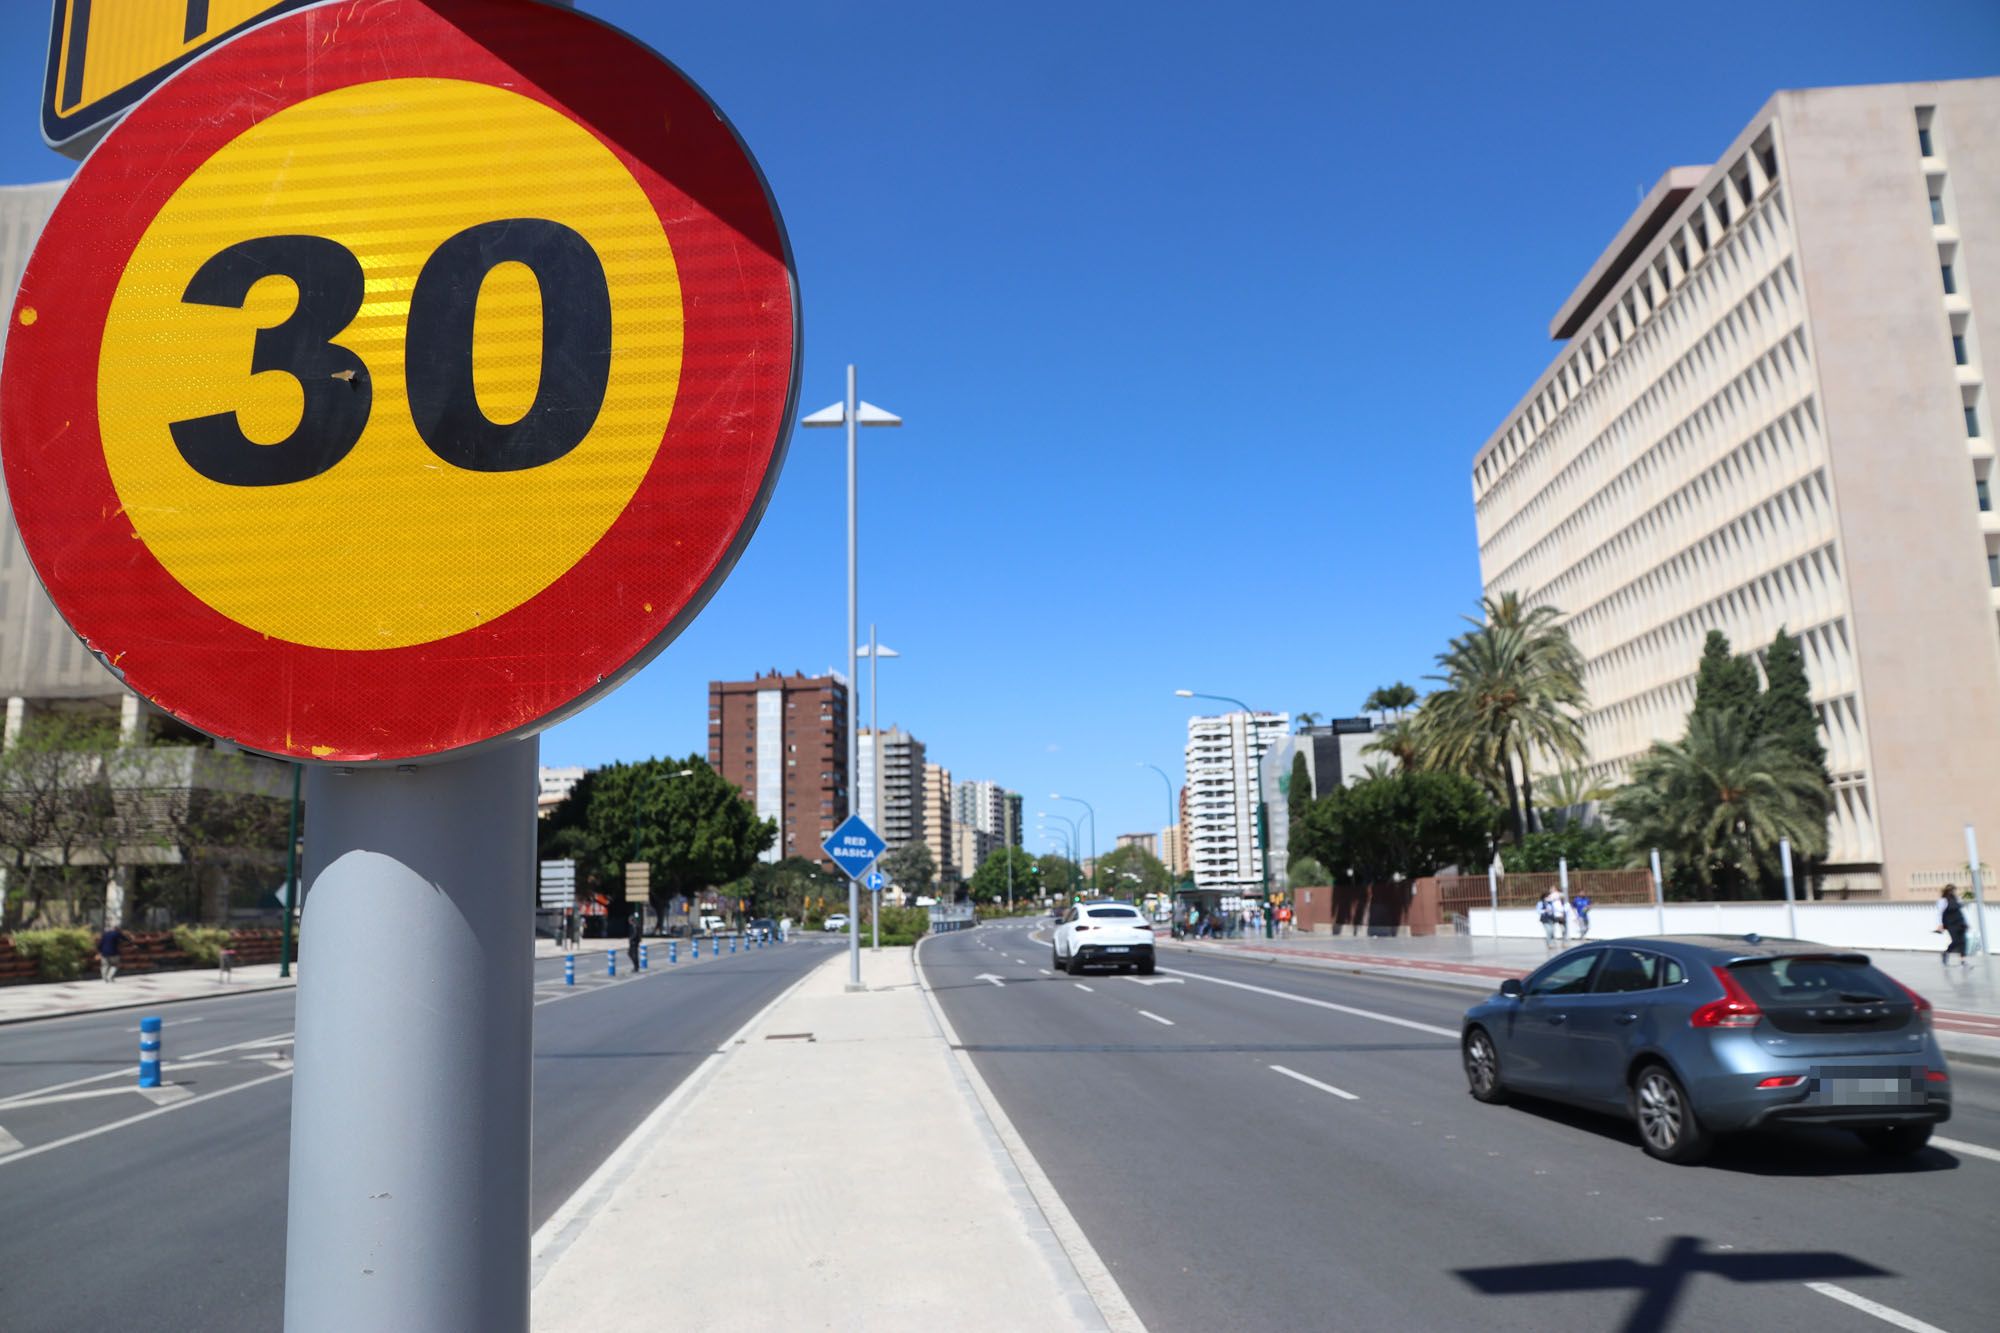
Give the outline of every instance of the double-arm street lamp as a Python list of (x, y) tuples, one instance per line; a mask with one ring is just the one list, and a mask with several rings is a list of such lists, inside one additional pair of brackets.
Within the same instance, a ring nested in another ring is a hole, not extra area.
[[(850, 814), (854, 812), (858, 761), (856, 678), (858, 670), (858, 476), (857, 429), (862, 426), (881, 427), (901, 426), (902, 418), (858, 399), (856, 367), (850, 363), (846, 371), (846, 392), (844, 400), (803, 417), (800, 425), (808, 427), (846, 427), (848, 643), (846, 772)], [(858, 883), (850, 876), (848, 897), (850, 973), (849, 989), (861, 989), (858, 924)]]
[(1098, 880), (1097, 867), (1097, 846), (1095, 840), (1095, 822), (1094, 807), (1088, 802), (1080, 798), (1051, 793), (1050, 799), (1054, 801), (1071, 801), (1085, 806), (1088, 813), (1090, 854), (1092, 862), (1090, 882), (1094, 894)]
[(1080, 870), (1080, 855), (1082, 848), (1080, 821), (1059, 814), (1037, 811), (1037, 817), (1061, 821), (1067, 831), (1067, 859)]
[(1255, 784), (1256, 803), (1252, 812), (1256, 835), (1265, 931), (1268, 938), (1275, 935), (1275, 927), (1269, 907), (1270, 896), (1263, 793), (1261, 783), (1261, 748), (1258, 743), (1255, 710), (1242, 701), (1229, 696), (1179, 689), (1174, 692), (1178, 697), (1208, 699), (1232, 704), (1246, 713), (1246, 744), (1250, 754), (1250, 764)]

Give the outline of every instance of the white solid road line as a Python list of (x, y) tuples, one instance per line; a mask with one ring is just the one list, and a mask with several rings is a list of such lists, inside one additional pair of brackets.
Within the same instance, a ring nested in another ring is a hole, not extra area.
[(1162, 968), (1180, 976), (1364, 1018), (1414, 1030), (1446, 1037), (1456, 1038), (1461, 1034), (1457, 1030), (1254, 985), (1180, 970)]
[(1139, 1010), (1138, 1013), (1143, 1017), (1164, 1025), (1171, 1026), (1175, 1025), (1173, 1021), (1144, 1010)]
[[(0, 1109), (42, 1099), (51, 1094), (109, 1080), (134, 1078), (134, 1065), (122, 1069), (94, 1076), (90, 1076), (23, 1092), (0, 1100)], [(193, 1053), (184, 1059), (163, 1061), (163, 1073), (170, 1076), (176, 1070), (197, 1067), (206, 1057), (254, 1047), (284, 1044), (291, 1042), (291, 1033), (236, 1043)], [(169, 1024), (167, 1030), (170, 1034), (174, 1025)]]
[(0, 1168), (159, 1116), (174, 1113), (193, 1106), (291, 1076), (288, 1071), (268, 1075), (210, 1093), (194, 1096), (117, 1121), (40, 1145), (0, 1156)]
[(1809, 1282), (1804, 1284), (1807, 1288), (1911, 1333), (1946, 1333), (1943, 1329), (1831, 1283)]
[(1345, 1100), (1352, 1101), (1359, 1100), (1358, 1096), (1337, 1087), (1320, 1081), (1283, 1066), (1274, 1064), (1267, 1067), (1278, 1073)]
[(1983, 1158), (1989, 1160), (2000, 1162), (2000, 1150), (1950, 1138), (1933, 1136), (1930, 1141), (1930, 1145), (1954, 1152)]

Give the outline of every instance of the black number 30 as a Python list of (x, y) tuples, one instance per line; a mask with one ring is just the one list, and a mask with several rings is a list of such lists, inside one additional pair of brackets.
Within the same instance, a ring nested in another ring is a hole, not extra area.
[[(425, 261), (412, 292), (405, 336), (405, 378), (413, 422), (424, 443), (445, 462), (470, 471), (507, 472), (542, 466), (563, 457), (586, 437), (599, 415), (608, 384), (612, 350), (610, 295), (601, 262), (589, 243), (573, 229), (550, 220), (525, 218), (483, 223), (451, 236)], [(300, 383), (304, 404), (299, 426), (282, 441), (264, 446), (247, 438), (234, 411), (168, 423), (171, 436), (188, 465), (221, 485), (262, 486), (302, 482), (337, 465), (360, 439), (374, 396), (366, 366), (354, 352), (335, 341), (357, 315), (365, 295), (364, 271), (354, 253), (333, 240), (309, 235), (280, 235), (239, 241), (207, 260), (189, 281), (183, 302), (240, 309), (254, 284), (266, 276), (288, 276), (298, 288), (296, 305), (285, 321), (256, 332), (250, 372), (282, 371)], [(518, 262), (535, 275), (542, 297), (541, 371), (535, 399), (520, 419), (502, 424), (489, 419), (478, 405), (473, 380), (473, 334), (479, 291), (493, 267)]]

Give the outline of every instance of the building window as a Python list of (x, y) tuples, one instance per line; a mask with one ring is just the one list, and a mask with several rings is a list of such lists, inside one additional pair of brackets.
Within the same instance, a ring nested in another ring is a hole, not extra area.
[(1969, 365), (1969, 355), (1965, 336), (1961, 334), (1953, 334), (1952, 341), (1955, 363), (1961, 366)]
[(1929, 198), (1931, 217), (1934, 225), (1945, 225), (1945, 219), (1944, 210), (1941, 196), (1933, 194)]
[(1989, 553), (1987, 557), (1989, 569), (1989, 580), (1992, 587), (2000, 588), (2000, 553)]
[(1976, 492), (1979, 510), (1983, 513), (1992, 512), (1992, 505), (1989, 480), (1984, 479), (1976, 479)]
[(1967, 434), (1969, 438), (1977, 438), (1981, 435), (1977, 408), (1973, 405), (1965, 405), (1964, 412)]
[(1918, 139), (1921, 155), (1925, 157), (1935, 156), (1933, 141), (1929, 121), (1930, 108), (1921, 108), (1919, 112)]
[(1954, 269), (1951, 264), (1947, 263), (1941, 266), (1941, 272), (1944, 292), (1948, 295), (1956, 294), (1956, 287)]

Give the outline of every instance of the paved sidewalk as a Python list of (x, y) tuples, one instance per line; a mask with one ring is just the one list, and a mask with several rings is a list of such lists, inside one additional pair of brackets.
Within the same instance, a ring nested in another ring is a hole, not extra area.
[(769, 1008), (613, 1155), (604, 1188), (567, 1218), (561, 1211), (537, 1238), (533, 1326), (548, 1333), (605, 1333), (662, 1327), (711, 1330), (799, 1329), (897, 1331), (1106, 1329), (1106, 1322), (965, 1079), (916, 979), (912, 949), (862, 953), (864, 992), (846, 991), (847, 955), (832, 956)]
[[(1503, 978), (1524, 976), (1555, 953), (1539, 940), (1477, 938), (1466, 936), (1392, 937), (1316, 934), (1297, 934), (1279, 939), (1173, 941), (1162, 935), (1161, 947), (1322, 966), (1357, 972), (1371, 972), (1464, 987), (1470, 991), (1489, 991)], [(2000, 1063), (2000, 958), (1974, 959), (1972, 967), (1942, 966), (1935, 955), (1885, 949), (1868, 955), (1878, 968), (1931, 1001), (1939, 1044), (1950, 1055)]]
[(236, 966), (228, 983), (220, 980), (216, 968), (186, 969), (123, 975), (109, 984), (98, 979), (94, 959), (88, 977), (70, 982), (17, 984), (0, 988), (0, 1025), (109, 1010), (140, 1007), (254, 991), (288, 988), (296, 984), (298, 970), (295, 962), (291, 978), (279, 978), (279, 963)]

